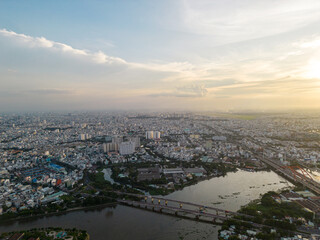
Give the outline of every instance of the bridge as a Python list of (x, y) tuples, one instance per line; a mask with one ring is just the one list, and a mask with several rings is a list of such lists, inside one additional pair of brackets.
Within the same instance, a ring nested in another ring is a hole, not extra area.
[[(288, 179), (292, 182), (297, 183), (299, 183), (306, 187), (315, 193), (319, 195), (320, 195), (320, 184), (312, 179), (312, 178), (305, 170), (301, 171), (302, 167), (287, 167), (284, 165), (280, 163), (270, 159), (268, 159), (262, 156), (260, 159), (261, 161), (275, 169), (275, 171), (282, 174)], [(301, 172), (297, 171), (296, 169), (300, 170)]]
[[(146, 204), (151, 202), (152, 205), (170, 208), (170, 207), (179, 206), (179, 209), (185, 210), (188, 209), (196, 209), (196, 213), (203, 212), (213, 211), (216, 215), (217, 216), (221, 217), (238, 216), (249, 218), (253, 218), (252, 216), (236, 212), (226, 210), (218, 208), (202, 205), (184, 201), (177, 200), (156, 196), (137, 194), (123, 192), (115, 191), (118, 195), (124, 195), (136, 197), (143, 200), (145, 205)], [(138, 202), (141, 203), (141, 201)]]
[[(271, 159), (266, 158), (263, 154), (256, 154), (259, 159), (266, 164), (272, 167), (277, 172), (282, 174), (283, 175), (292, 182), (295, 183), (300, 183), (315, 193), (319, 195), (320, 195), (320, 184), (318, 183), (308, 176), (305, 171), (299, 172), (292, 168), (287, 168), (282, 164)], [(206, 127), (210, 130), (214, 132), (215, 132), (217, 131), (213, 127), (206, 124), (201, 124)], [(245, 150), (247, 147), (243, 145), (242, 146)], [(301, 164), (304, 169), (304, 167), (301, 163), (300, 166)], [(232, 137), (232, 135), (229, 136)]]
[[(214, 224), (222, 224), (226, 220), (231, 219), (235, 219), (240, 222), (244, 224), (249, 224), (253, 227), (258, 228), (262, 228), (266, 227), (271, 228), (276, 228), (273, 226), (269, 226), (253, 222), (254, 218), (253, 216), (236, 212), (208, 206), (198, 204), (184, 201), (177, 200), (156, 196), (136, 194), (117, 191), (112, 192), (122, 196), (130, 196), (135, 198), (138, 200), (131, 200), (123, 198), (121, 199), (117, 199), (118, 203), (159, 213), (170, 215), (182, 218), (190, 219)], [(291, 232), (293, 233), (302, 235), (309, 238), (309, 234), (298, 232)]]
[(130, 200), (122, 198), (117, 200), (119, 203), (130, 206), (144, 209), (160, 213), (177, 216), (178, 217), (185, 218), (218, 224), (222, 223), (226, 220), (235, 218), (239, 221), (250, 224), (257, 228), (261, 228), (267, 226), (262, 224), (258, 224), (251, 221), (255, 217), (248, 215), (208, 206), (193, 203), (184, 201), (177, 200), (156, 196), (149, 196), (138, 194), (129, 193), (121, 192), (116, 191), (115, 193), (121, 196), (130, 196), (135, 198), (138, 200)]
[(303, 168), (299, 166), (283, 166), (281, 167), (286, 168), (290, 170), (293, 174), (295, 178), (301, 178), (305, 180), (307, 180), (308, 177), (309, 179), (313, 180), (312, 176), (310, 175), (308, 171), (307, 171)]

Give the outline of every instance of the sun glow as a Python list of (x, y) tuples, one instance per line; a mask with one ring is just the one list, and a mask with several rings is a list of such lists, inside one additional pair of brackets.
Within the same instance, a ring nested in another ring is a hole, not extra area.
[(320, 61), (311, 61), (307, 67), (306, 72), (306, 77), (311, 78), (319, 78), (320, 80)]

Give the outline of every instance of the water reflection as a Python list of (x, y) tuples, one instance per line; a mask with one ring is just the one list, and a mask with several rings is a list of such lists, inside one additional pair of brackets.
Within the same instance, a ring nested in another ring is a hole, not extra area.
[[(154, 239), (164, 239), (168, 240), (175, 239), (216, 239), (219, 227), (210, 224), (175, 218), (171, 216), (158, 214), (139, 209), (119, 205), (115, 207), (111, 207), (95, 209), (90, 209), (52, 216), (37, 218), (6, 223), (0, 225), (0, 232), (43, 227), (56, 226), (70, 228), (74, 227), (87, 230), (91, 236), (91, 239), (98, 240), (110, 239), (115, 240), (137, 239), (141, 240)], [(253, 172), (239, 171), (236, 173), (230, 173), (224, 177), (210, 179), (199, 183), (168, 195), (168, 198), (198, 203), (210, 206), (214, 206), (225, 209), (236, 211), (242, 206), (257, 198), (262, 194), (268, 191), (275, 191), (281, 188), (287, 187), (292, 185), (282, 178), (272, 172)]]
[(111, 210), (107, 210), (106, 215), (105, 213), (106, 218), (109, 218), (113, 216), (113, 211)]

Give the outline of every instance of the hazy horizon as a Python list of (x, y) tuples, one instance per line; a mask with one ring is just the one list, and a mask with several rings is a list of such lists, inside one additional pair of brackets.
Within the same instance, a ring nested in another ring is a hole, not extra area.
[(207, 0), (149, 1), (63, 1), (45, 2), (37, 0), (29, 1), (12, 1), (0, 1), (0, 112), (37, 111), (109, 110), (168, 111), (263, 112), (320, 109), (320, 2), (315, 0), (280, 1), (211, 1)]

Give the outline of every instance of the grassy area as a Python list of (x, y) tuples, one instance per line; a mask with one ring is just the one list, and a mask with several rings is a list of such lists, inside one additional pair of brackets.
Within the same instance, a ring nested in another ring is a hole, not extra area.
[[(254, 229), (250, 223), (244, 223), (240, 221), (240, 219), (250, 221), (257, 223), (263, 224), (265, 225), (256, 236), (259, 239), (279, 239), (285, 236), (293, 236), (294, 231), (296, 231), (298, 226), (302, 224), (301, 218), (308, 220), (313, 220), (313, 214), (304, 210), (301, 206), (293, 202), (278, 202), (273, 199), (276, 198), (280, 195), (274, 192), (273, 192), (268, 192), (262, 196), (261, 201), (255, 201), (246, 206), (238, 212), (253, 216), (255, 217), (252, 219), (238, 216), (233, 219), (225, 220), (221, 229), (222, 230), (228, 230), (232, 226), (234, 234), (228, 239), (240, 239), (236, 236), (239, 234), (246, 234), (246, 230)], [(276, 229), (276, 232), (271, 232), (271, 229)]]
[(99, 189), (107, 189), (112, 190), (113, 188), (110, 182), (105, 180), (104, 178), (104, 174), (103, 172), (99, 172), (95, 174), (88, 174), (88, 176), (93, 186)]
[[(275, 220), (285, 220), (286, 217), (290, 217), (296, 219), (302, 217), (308, 220), (313, 220), (313, 214), (304, 210), (301, 206), (293, 202), (284, 202), (278, 203), (272, 198), (279, 195), (274, 192), (269, 192), (264, 194), (260, 202), (256, 203), (252, 203), (241, 209), (240, 212), (250, 215), (255, 216), (257, 222), (263, 223), (263, 218), (265, 222), (270, 220), (274, 221)], [(295, 223), (299, 224), (298, 222)]]

